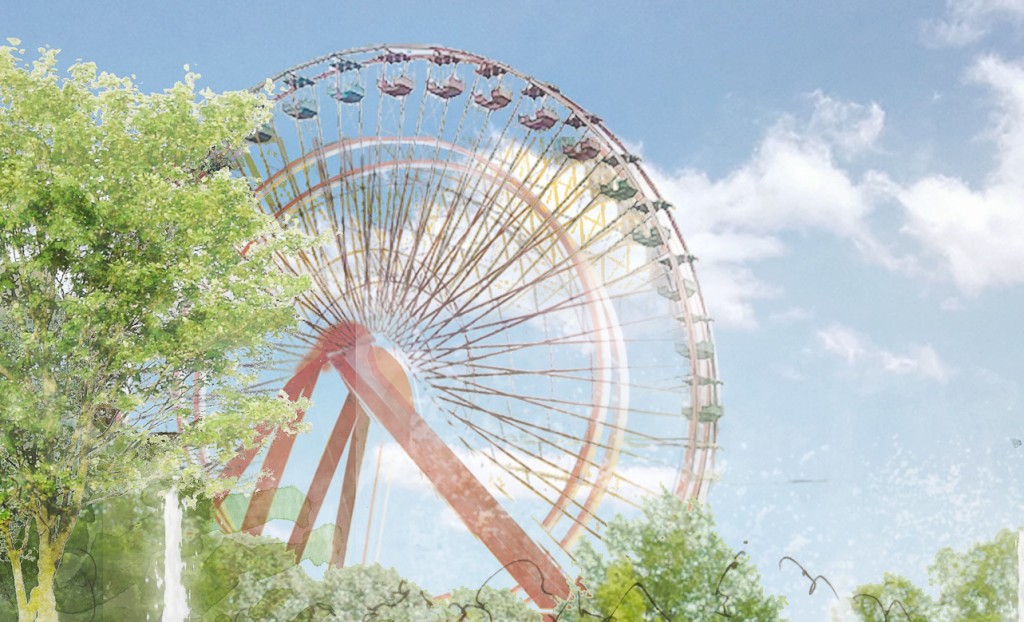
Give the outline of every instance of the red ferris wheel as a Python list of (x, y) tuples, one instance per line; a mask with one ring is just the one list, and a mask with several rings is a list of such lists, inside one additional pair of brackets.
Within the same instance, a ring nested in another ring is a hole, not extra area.
[[(274, 499), (286, 482), (298, 482), (303, 496), (292, 517), (289, 544), (301, 558), (318, 523), (331, 525), (330, 563), (342, 566), (362, 539), (364, 551), (371, 527), (354, 518), (360, 503), (377, 497), (372, 457), (387, 441), (414, 463), (436, 493), (539, 607), (549, 608), (569, 592), (563, 570), (573, 544), (583, 534), (598, 538), (609, 515), (665, 485), (683, 498), (704, 498), (712, 473), (721, 408), (712, 333), (693, 265), (672, 207), (658, 192), (640, 162), (597, 118), (552, 86), (480, 55), (433, 46), (405, 45), (351, 49), (314, 59), (274, 76), (274, 121), (249, 137), (249, 150), (233, 155), (231, 164), (250, 180), (264, 211), (317, 237), (318, 244), (283, 269), (309, 276), (314, 285), (297, 303), (304, 329), (282, 340), (260, 387), (298, 397), (315, 395), (316, 413), (298, 413), (314, 424), (311, 432), (297, 436), (261, 429), (274, 437), (264, 455), (244, 451), (226, 465), (226, 476), (260, 471), (256, 492), (236, 513), (220, 512), (224, 527), (259, 533), (271, 518)], [(321, 514), (332, 489), (337, 499), (333, 520)]]

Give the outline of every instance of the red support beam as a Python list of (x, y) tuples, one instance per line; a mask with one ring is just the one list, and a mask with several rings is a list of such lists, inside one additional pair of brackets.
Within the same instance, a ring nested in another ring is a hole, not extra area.
[(494, 498), (448, 446), (414, 409), (406, 373), (399, 363), (383, 349), (372, 346), (372, 341), (368, 335), (356, 341), (354, 346), (329, 355), (330, 362), (337, 368), (349, 390), (384, 427), (431, 482), (436, 490), (460, 517), (469, 530), (477, 536), (538, 606), (545, 609), (553, 609), (557, 604), (556, 598), (569, 598), (568, 584), (558, 567), (546, 552), (526, 534), (522, 528)]
[[(263, 463), (264, 476), (257, 480), (253, 496), (242, 524), (241, 529), (255, 535), (260, 535), (267, 520), (273, 500), (297, 435), (279, 430), (276, 434)], [(311, 396), (320, 373), (321, 368), (319, 364), (310, 364), (301, 369), (285, 387), (285, 391), (291, 400)], [(304, 412), (299, 410), (293, 422), (298, 423), (304, 418)]]
[(369, 429), (370, 419), (354, 396), (350, 395), (346, 400), (346, 404), (350, 400), (356, 404), (357, 409), (357, 417), (349, 449), (342, 486), (341, 498), (339, 503), (332, 546), (332, 553), (331, 564), (336, 567), (343, 567), (351, 530), (352, 517), (354, 512), (357, 488)]
[(361, 408), (356, 400), (349, 398), (345, 402), (336, 421), (307, 492), (306, 499), (295, 522), (287, 547), (295, 552), (296, 560), (300, 561), (329, 487), (356, 423), (357, 414), (361, 414)]

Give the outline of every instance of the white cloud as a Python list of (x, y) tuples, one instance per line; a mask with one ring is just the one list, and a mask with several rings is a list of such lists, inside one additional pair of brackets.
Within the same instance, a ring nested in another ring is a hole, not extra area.
[(884, 349), (875, 344), (865, 335), (849, 327), (839, 324), (834, 324), (820, 330), (816, 334), (819, 344), (824, 351), (837, 356), (850, 366), (856, 366), (863, 369), (874, 368), (897, 376), (910, 376), (945, 383), (952, 374), (952, 370), (941, 358), (932, 345), (910, 345), (906, 352), (899, 353)]
[(1024, 3), (1019, 0), (947, 0), (947, 13), (944, 20), (926, 22), (924, 30), (926, 41), (934, 45), (945, 46), (961, 46), (977, 41), (986, 35), (1001, 21), (1007, 21), (1018, 27), (1024, 20)]
[(883, 129), (885, 122), (885, 113), (878, 104), (873, 102), (867, 106), (858, 103), (836, 100), (828, 97), (822, 91), (818, 90), (809, 95), (815, 106), (808, 128), (811, 133), (825, 138), (834, 145), (843, 155), (854, 156), (873, 149)]
[(884, 351), (879, 352), (883, 368), (887, 371), (900, 375), (912, 375), (943, 382), (948, 379), (950, 372), (949, 368), (944, 364), (935, 350), (931, 345), (919, 346), (915, 345), (910, 347), (907, 353), (900, 355)]
[(813, 311), (799, 307), (791, 307), (789, 308), (772, 314), (769, 319), (774, 322), (782, 324), (788, 324), (802, 322), (811, 319), (814, 315)]
[(698, 271), (712, 314), (724, 325), (746, 328), (756, 327), (753, 301), (780, 295), (778, 288), (757, 278), (748, 266), (756, 262), (781, 255), (786, 251), (777, 234), (792, 231), (820, 230), (851, 240), (861, 249), (885, 260), (888, 256), (870, 234), (864, 221), (873, 209), (876, 195), (885, 194), (890, 183), (885, 176), (870, 172), (857, 180), (838, 164), (840, 159), (872, 151), (884, 127), (885, 114), (877, 104), (865, 105), (837, 100), (817, 91), (808, 95), (814, 109), (807, 121), (785, 116), (772, 125), (747, 161), (721, 179), (712, 179), (705, 172), (690, 168), (670, 173), (649, 166), (658, 189), (680, 209), (688, 244), (701, 259)]
[(900, 190), (896, 195), (906, 212), (904, 231), (918, 241), (927, 253), (937, 256), (960, 290), (967, 294), (974, 294), (988, 287), (1014, 285), (1024, 282), (1024, 64), (1007, 62), (994, 57), (984, 57), (977, 62), (970, 73), (971, 78), (989, 87), (996, 95), (997, 109), (992, 135), (997, 147), (995, 167), (980, 188), (973, 189), (964, 180), (942, 176), (926, 177)]
[(840, 325), (832, 325), (817, 332), (817, 336), (823, 348), (828, 352), (837, 355), (851, 365), (855, 364), (865, 357), (868, 345), (866, 337), (848, 327)]
[[(786, 115), (770, 126), (748, 159), (718, 179), (691, 167), (669, 173), (648, 165), (656, 186), (677, 208), (689, 246), (701, 260), (697, 269), (710, 311), (721, 325), (750, 329), (758, 325), (755, 303), (783, 295), (779, 287), (762, 279), (755, 270), (758, 263), (785, 255), (787, 234), (827, 234), (850, 243), (865, 260), (906, 276), (951, 281), (961, 295), (972, 296), (987, 288), (1024, 284), (1024, 64), (988, 56), (980, 58), (968, 73), (970, 79), (987, 87), (993, 95), (994, 111), (989, 137), (995, 145), (993, 168), (983, 182), (973, 185), (957, 177), (929, 175), (907, 183), (894, 181), (887, 173), (870, 169), (859, 175), (851, 172), (849, 160), (875, 154), (886, 123), (885, 113), (877, 103), (865, 104), (834, 99), (818, 90), (807, 95), (813, 109), (805, 119)], [(873, 233), (872, 221), (883, 205), (899, 210), (900, 236), (883, 244)], [(981, 2), (953, 10), (958, 15), (997, 11), (997, 3)], [(899, 356), (888, 364), (893, 370), (906, 368)], [(919, 373), (942, 374), (922, 363)]]

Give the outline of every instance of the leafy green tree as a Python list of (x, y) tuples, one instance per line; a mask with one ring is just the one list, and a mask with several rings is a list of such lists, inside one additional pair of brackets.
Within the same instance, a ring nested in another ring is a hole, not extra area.
[(593, 597), (567, 603), (562, 616), (564, 620), (610, 619), (625, 622), (663, 620), (697, 622), (722, 620), (725, 613), (740, 621), (780, 621), (786, 599), (764, 594), (756, 568), (743, 554), (734, 552), (716, 532), (710, 510), (705, 506), (689, 504), (667, 493), (644, 502), (641, 515), (633, 520), (618, 516), (608, 524), (603, 539), (606, 554), (601, 554), (589, 540), (582, 541), (575, 554), (583, 572), (583, 578)]
[(866, 622), (886, 622), (894, 620), (905, 620), (909, 615), (911, 622), (928, 622), (935, 619), (935, 603), (931, 597), (905, 577), (884, 573), (882, 582), (878, 584), (868, 584), (858, 587), (856, 595), (852, 598), (850, 603), (854, 613)]
[(429, 619), (436, 606), (430, 594), (416, 584), (401, 577), (395, 569), (374, 564), (329, 568), (325, 573), (320, 585), (322, 591), (318, 595), (320, 602), (332, 610), (333, 616), (328, 620), (364, 620), (368, 622), (417, 622)]
[(542, 618), (540, 612), (526, 604), (523, 599), (510, 591), (485, 585), (477, 589), (463, 587), (453, 590), (451, 597), (440, 616), (433, 619), (454, 622), (540, 622)]
[[(449, 599), (438, 600), (391, 569), (376, 565), (327, 570), (322, 580), (309, 577), (283, 541), (241, 533), (223, 534), (213, 521), (211, 503), (201, 502), (184, 513), (182, 558), (191, 619), (212, 622), (255, 620), (274, 622), (296, 622), (342, 620), (400, 620), (434, 622), (540, 622), (540, 613), (512, 592), (487, 586), (456, 588)], [(85, 508), (66, 547), (65, 558), (56, 577), (55, 596), (61, 621), (70, 622), (159, 619), (163, 610), (162, 592), (156, 580), (163, 572), (163, 497), (157, 490), (135, 495), (124, 495)], [(17, 617), (10, 567), (0, 569), (0, 621)]]
[(633, 564), (630, 560), (621, 557), (606, 567), (604, 581), (598, 584), (594, 594), (594, 602), (598, 610), (606, 613), (612, 620), (620, 622), (642, 622), (647, 614), (649, 602), (644, 592), (640, 589), (641, 583)]
[[(296, 320), (291, 301), (305, 283), (274, 268), (277, 255), (295, 253), (305, 242), (258, 211), (248, 184), (209, 164), (211, 149), (231, 150), (268, 115), (265, 97), (244, 93), (196, 93), (194, 73), (164, 93), (144, 95), (127, 79), (99, 72), (92, 63), (77, 63), (61, 78), (56, 69), (56, 50), (44, 50), (30, 67), (22, 59), (23, 51), (0, 46), (0, 553), (11, 569), (19, 619), (52, 622), (58, 618), (54, 581), (77, 520), (88, 505), (176, 477), (185, 492), (214, 488), (216, 459), (233, 455), (240, 444), (251, 444), (255, 425), (279, 426), (291, 418), (295, 406), (280, 398), (246, 394), (243, 361), (259, 360), (267, 337), (289, 328)], [(206, 417), (193, 421), (189, 396), (198, 389), (208, 392)], [(187, 447), (203, 447), (209, 460), (204, 466), (191, 460)], [(177, 420), (183, 425), (180, 435), (157, 434), (174, 428)]]
[(991, 541), (976, 544), (963, 553), (958, 553), (949, 548), (940, 549), (929, 569), (930, 582), (939, 589), (938, 609), (940, 613), (934, 618), (940, 622), (948, 620), (975, 622), (991, 622), (1017, 619), (1018, 585), (1017, 534), (1016, 530), (1004, 529)]
[[(889, 607), (895, 598), (900, 600), (913, 621), (924, 620), (939, 622), (1000, 622), (1017, 619), (1018, 579), (1017, 530), (1004, 529), (997, 534), (993, 540), (976, 544), (963, 553), (947, 547), (938, 551), (929, 569), (929, 584), (938, 590), (938, 599), (933, 599), (906, 579), (885, 573), (881, 584), (860, 585), (855, 593), (876, 595), (884, 607)], [(853, 598), (853, 611), (863, 620), (872, 622), (885, 619), (881, 608), (869, 598)], [(889, 620), (904, 619), (897, 605), (891, 608)]]
[(276, 622), (297, 622), (306, 620), (386, 622), (540, 622), (541, 614), (512, 592), (488, 586), (477, 588), (457, 587), (448, 599), (438, 600), (413, 582), (403, 578), (396, 570), (375, 564), (327, 568), (321, 580), (310, 579), (299, 567), (261, 579), (247, 574), (222, 607), (216, 609), (228, 619), (264, 620)]
[[(164, 573), (163, 495), (156, 490), (119, 497), (85, 507), (65, 548), (65, 554), (55, 581), (55, 597), (61, 621), (83, 621), (160, 619), (163, 606), (163, 593), (156, 579)], [(183, 580), (189, 595), (189, 609), (195, 619), (217, 619), (217, 614), (236, 611), (235, 603), (247, 595), (240, 593), (242, 585), (294, 570), (310, 581), (295, 565), (294, 556), (282, 541), (245, 534), (223, 534), (212, 520), (212, 504), (200, 502), (183, 514)], [(17, 614), (12, 575), (8, 567), (0, 569), (0, 619), (13, 619)], [(259, 600), (259, 596), (248, 595), (250, 604)]]

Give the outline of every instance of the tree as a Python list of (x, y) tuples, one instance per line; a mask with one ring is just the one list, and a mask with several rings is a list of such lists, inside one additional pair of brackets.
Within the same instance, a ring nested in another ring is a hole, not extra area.
[(375, 622), (540, 622), (541, 614), (512, 592), (487, 586), (476, 588), (456, 588), (447, 600), (438, 600), (413, 582), (402, 577), (395, 569), (374, 564), (327, 568), (321, 581), (310, 579), (299, 567), (261, 579), (248, 575), (243, 577), (239, 587), (217, 611), (225, 613), (225, 619), (254, 619), (281, 622), (298, 622), (308, 620), (347, 622), (353, 620)]
[[(84, 508), (66, 545), (64, 557), (55, 580), (55, 600), (62, 621), (159, 619), (163, 608), (163, 593), (156, 579), (162, 575), (164, 554), (163, 494), (155, 490), (112, 498)], [(238, 603), (245, 603), (246, 608), (257, 602), (262, 594), (243, 594), (243, 587), (283, 573), (296, 573), (296, 587), (311, 581), (295, 564), (294, 554), (279, 540), (240, 533), (224, 534), (213, 520), (213, 505), (208, 502), (200, 502), (183, 514), (182, 527), (183, 545), (181, 554), (185, 569), (182, 577), (188, 593), (189, 611), (195, 619), (215, 620), (223, 613), (237, 614)], [(0, 567), (0, 621), (18, 616), (10, 567)], [(29, 573), (35, 570), (34, 561), (24, 561)]]
[(948, 547), (940, 550), (929, 570), (930, 582), (939, 589), (938, 607), (940, 612), (935, 618), (940, 622), (951, 620), (977, 622), (992, 622), (1017, 619), (1018, 585), (1018, 563), (1016, 551), (1018, 532), (1004, 528), (992, 541), (976, 544), (963, 553), (958, 553)]
[(477, 589), (464, 587), (453, 590), (451, 597), (441, 616), (434, 619), (448, 622), (540, 622), (542, 618), (539, 611), (527, 605), (523, 599), (510, 591), (485, 585)]
[[(321, 580), (308, 576), (284, 541), (241, 533), (224, 534), (214, 521), (211, 503), (198, 503), (183, 514), (183, 581), (186, 587), (191, 618), (211, 622), (232, 622), (236, 620), (265, 620), (269, 622), (303, 622), (340, 620), (389, 620), (415, 622), (540, 622), (542, 616), (513, 592), (488, 586), (456, 588), (448, 599), (437, 599), (391, 569), (375, 565), (328, 569)], [(163, 608), (162, 591), (154, 579), (161, 575), (163, 558), (163, 495), (154, 490), (117, 497), (85, 508), (66, 547), (66, 553), (55, 582), (55, 599), (62, 622), (159, 619)], [(0, 620), (13, 619), (17, 613), (10, 567), (0, 567)]]
[[(929, 584), (938, 589), (938, 599), (933, 599), (905, 578), (886, 573), (881, 584), (860, 585), (855, 593), (878, 596), (878, 603), (869, 598), (854, 597), (852, 605), (855, 613), (860, 619), (870, 622), (885, 619), (883, 608), (890, 608), (889, 620), (905, 619), (898, 605), (903, 605), (912, 621), (925, 620), (939, 622), (998, 622), (1017, 619), (1018, 577), (1017, 542), (1018, 534), (1017, 530), (1003, 529), (992, 541), (977, 543), (964, 552), (957, 552), (947, 547), (938, 551), (929, 569)], [(890, 606), (898, 598), (900, 603)]]
[(884, 572), (882, 583), (858, 586), (856, 595), (851, 598), (850, 604), (853, 611), (858, 617), (866, 622), (887, 622), (893, 620), (905, 620), (909, 616), (911, 622), (926, 622), (934, 619), (936, 605), (929, 595), (915, 585), (908, 578)]
[[(180, 490), (208, 492), (218, 484), (210, 476), (219, 460), (254, 442), (252, 428), (283, 425), (293, 417), (295, 405), (282, 398), (246, 393), (245, 362), (261, 360), (267, 339), (295, 323), (292, 300), (305, 283), (274, 268), (276, 258), (297, 252), (305, 242), (259, 211), (247, 183), (219, 170), (211, 154), (229, 152), (269, 115), (265, 97), (244, 92), (196, 94), (194, 73), (164, 93), (144, 95), (127, 79), (99, 72), (91, 62), (74, 64), (63, 79), (56, 71), (56, 50), (43, 50), (30, 68), (22, 59), (23, 51), (0, 46), (0, 553), (11, 568), (20, 620), (56, 621), (54, 579), (77, 520), (86, 506), (176, 476)], [(208, 394), (205, 418), (193, 420), (189, 397), (199, 390)], [(204, 448), (205, 464), (190, 459), (189, 447)], [(35, 567), (35, 577), (24, 574), (28, 561)], [(181, 422), (181, 434), (159, 434), (173, 429)]]
[(608, 523), (603, 539), (605, 554), (600, 553), (588, 539), (577, 547), (576, 556), (593, 599), (565, 603), (562, 620), (594, 620), (603, 619), (631, 622), (662, 620), (696, 622), (721, 620), (726, 615), (738, 620), (759, 621), (780, 621), (786, 598), (764, 595), (757, 569), (743, 554), (734, 552), (715, 531), (711, 511), (703, 505), (692, 505), (667, 493), (644, 502), (640, 516), (632, 520), (618, 516)]

